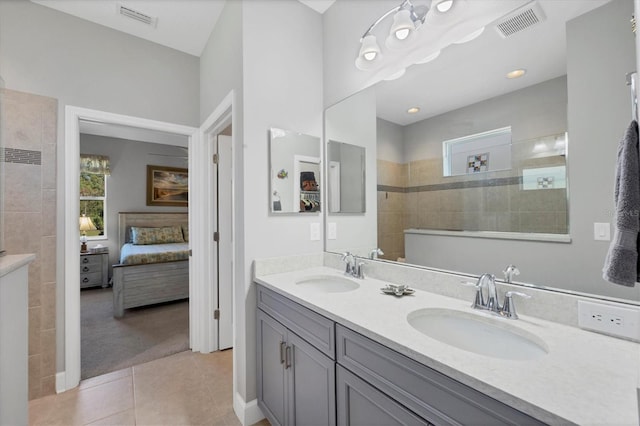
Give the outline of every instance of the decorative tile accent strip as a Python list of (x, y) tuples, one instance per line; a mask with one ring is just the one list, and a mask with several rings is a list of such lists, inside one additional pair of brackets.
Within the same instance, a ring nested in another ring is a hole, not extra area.
[(0, 159), (1, 161), (9, 163), (27, 164), (36, 165), (41, 165), (41, 151), (26, 150), (4, 147), (4, 155)]
[(463, 181), (447, 183), (427, 185), (415, 186), (406, 188), (386, 185), (378, 185), (376, 190), (386, 192), (399, 192), (401, 193), (424, 192), (446, 190), (471, 188), (490, 187), (494, 187), (521, 184), (522, 182), (522, 176), (516, 176), (514, 177), (510, 177), (489, 179), (468, 181)]

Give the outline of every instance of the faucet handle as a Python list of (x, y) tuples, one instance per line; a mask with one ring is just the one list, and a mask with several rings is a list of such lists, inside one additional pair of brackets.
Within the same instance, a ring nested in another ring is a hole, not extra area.
[(529, 300), (532, 296), (521, 292), (515, 291), (507, 291), (505, 294), (505, 299), (503, 307), (502, 312), (504, 316), (510, 319), (518, 319), (518, 314), (517, 316), (515, 305), (513, 301), (513, 296), (518, 296)]
[(515, 265), (511, 264), (510, 264), (502, 271), (504, 275), (505, 280), (507, 283), (511, 283), (514, 275), (516, 276), (520, 275), (520, 271), (519, 270)]
[(364, 266), (367, 264), (364, 262), (358, 262), (357, 265), (355, 273), (358, 279), (359, 278), (363, 279), (365, 278), (364, 273)]
[(461, 281), (460, 284), (469, 287), (475, 287), (476, 293), (474, 300), (471, 306), (472, 308), (476, 309), (480, 308), (484, 308), (486, 305), (482, 291), (482, 286), (480, 282), (475, 283), (467, 281)]

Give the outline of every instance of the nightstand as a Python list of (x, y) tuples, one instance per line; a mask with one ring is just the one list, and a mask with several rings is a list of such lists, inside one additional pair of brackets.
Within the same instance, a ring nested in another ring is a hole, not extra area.
[(108, 251), (104, 253), (80, 253), (80, 287), (83, 288), (99, 286), (106, 287), (108, 286), (108, 270), (109, 256)]

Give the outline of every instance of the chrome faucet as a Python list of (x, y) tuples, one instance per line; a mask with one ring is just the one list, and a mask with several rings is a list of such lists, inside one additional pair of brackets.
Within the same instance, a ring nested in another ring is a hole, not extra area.
[(357, 257), (349, 252), (347, 252), (342, 254), (341, 259), (343, 261), (346, 263), (345, 270), (345, 275), (349, 275), (356, 278), (364, 279), (364, 268), (365, 262), (358, 262)]
[(495, 276), (491, 274), (485, 273), (479, 277), (477, 284), (463, 282), (466, 285), (474, 286), (476, 290), (476, 295), (471, 307), (477, 309), (487, 310), (501, 316), (511, 319), (518, 319), (513, 300), (513, 296), (519, 296), (525, 298), (532, 298), (529, 295), (515, 291), (510, 291), (506, 292), (503, 305), (500, 305), (495, 282)]
[(485, 304), (484, 308), (490, 311), (498, 313), (500, 312), (502, 308), (499, 303), (495, 281), (495, 276), (491, 274), (486, 273), (486, 274), (481, 275), (478, 281), (479, 291), (486, 287), (487, 291), (487, 295), (485, 299)]
[(384, 253), (380, 248), (376, 248), (372, 250), (371, 251), (369, 254), (369, 258), (373, 260), (378, 258), (378, 256), (384, 255)]
[(515, 266), (516, 265), (510, 264), (503, 272), (505, 278), (505, 282), (510, 283), (512, 283), (512, 280), (514, 275), (516, 276), (520, 274), (520, 273), (519, 269)]

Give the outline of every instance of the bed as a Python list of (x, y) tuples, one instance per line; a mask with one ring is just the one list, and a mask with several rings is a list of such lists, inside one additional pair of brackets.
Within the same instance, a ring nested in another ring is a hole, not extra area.
[[(123, 317), (125, 309), (189, 298), (188, 213), (119, 213), (119, 229), (118, 236), (121, 249), (119, 257), (120, 263), (113, 265), (113, 301), (115, 317)], [(183, 229), (187, 242), (170, 241), (159, 244), (150, 244), (146, 241), (142, 241), (144, 231), (152, 231), (170, 227)], [(143, 242), (144, 244), (133, 244)]]

